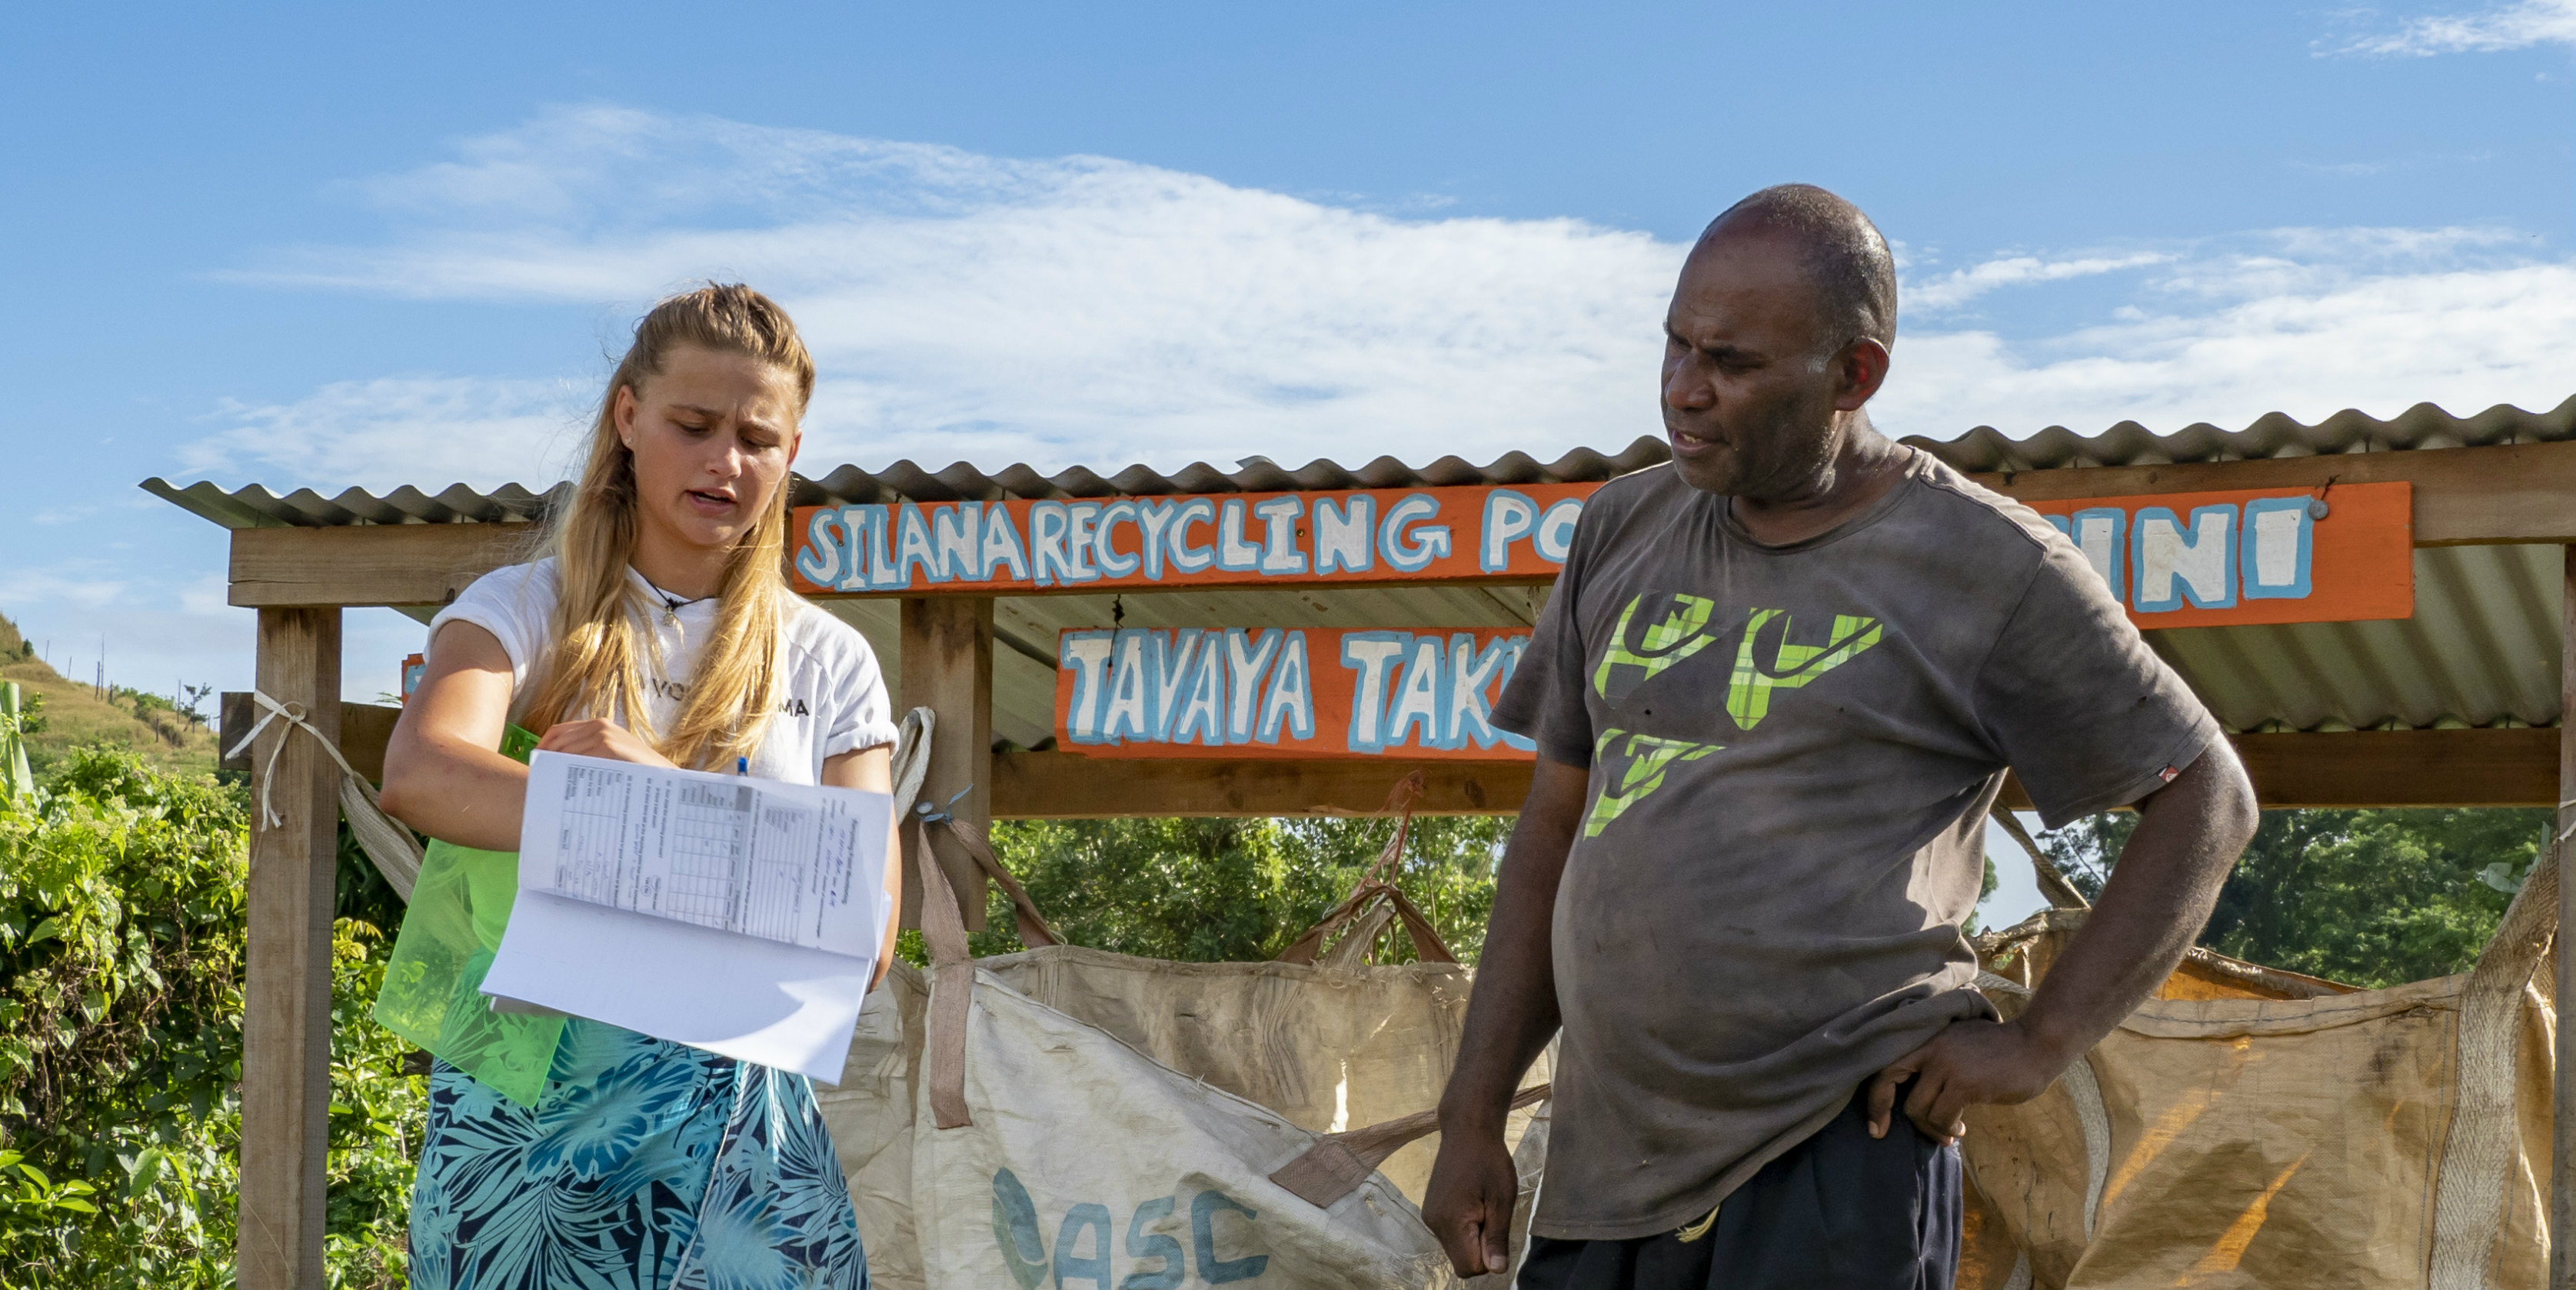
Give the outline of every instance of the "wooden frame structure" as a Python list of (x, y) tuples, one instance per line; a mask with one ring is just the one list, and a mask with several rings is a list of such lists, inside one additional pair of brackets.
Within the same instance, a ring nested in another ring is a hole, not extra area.
[[(2457, 547), (2551, 548), (2558, 708), (2544, 717), (2465, 727), (2236, 734), (2264, 806), (2558, 805), (2562, 829), (2576, 824), (2576, 731), (2561, 716), (2576, 705), (2576, 399), (2548, 414), (2502, 409), (2462, 422), (2422, 408), (2390, 423), (2346, 415), (2315, 429), (2272, 418), (2232, 437), (2204, 427), (2158, 440), (2131, 426), (2082, 442), (2058, 430), (2016, 446), (1987, 431), (1931, 448), (1994, 489), (2028, 501), (2402, 481), (2413, 486), (2413, 542), (2420, 551)], [(240, 1284), (255, 1289), (322, 1286), (336, 769), (307, 740), (284, 742), (270, 796), (285, 823), (252, 836), (243, 1092)], [(340, 703), (341, 609), (435, 606), (523, 551), (529, 528), (477, 497), (275, 497), (254, 488), (228, 495), (153, 481), (145, 487), (230, 528), (230, 603), (258, 612), (258, 687), (304, 711), (363, 771), (379, 767), (390, 711)], [(900, 700), (938, 713), (938, 737), (925, 794), (971, 820), (1116, 816), (1362, 814), (1376, 810), (1403, 761), (1164, 760), (1119, 762), (1115, 775), (1073, 752), (995, 750), (996, 597), (951, 593), (900, 599)], [(979, 484), (901, 464), (878, 477), (844, 470), (803, 490), (847, 489), (853, 475), (876, 496), (955, 497), (979, 487), (1094, 497), (1307, 486), (1272, 467), (1261, 484), (1195, 467), (1176, 483), (1131, 472), (1111, 482), (1084, 470), (1043, 481), (1022, 467)], [(1499, 814), (1516, 810), (1530, 779), (1526, 765), (1430, 761), (1424, 811)], [(2576, 1114), (2558, 1115), (2551, 1230), (2576, 1233)], [(2560, 1028), (2556, 1107), (2576, 1109), (2576, 1035)], [(983, 883), (963, 857), (944, 857), (969, 918), (981, 921)], [(422, 508), (484, 504), (483, 522), (418, 522)], [(2552, 1285), (2576, 1285), (2576, 1240), (2555, 1248)], [(1501, 481), (1563, 469), (1509, 458), (1483, 471)], [(2576, 932), (2576, 873), (2562, 879), (2561, 936)], [(2576, 997), (2576, 955), (2560, 956), (2558, 997)], [(1579, 453), (1596, 479), (1639, 463)], [(251, 753), (262, 764), (287, 731), (276, 725)], [(367, 508), (399, 505), (412, 514), (366, 522)], [(1452, 474), (1474, 469), (1447, 458), (1424, 472)], [(1656, 458), (1644, 441), (1622, 458)], [(1318, 462), (1325, 477), (1364, 479)]]

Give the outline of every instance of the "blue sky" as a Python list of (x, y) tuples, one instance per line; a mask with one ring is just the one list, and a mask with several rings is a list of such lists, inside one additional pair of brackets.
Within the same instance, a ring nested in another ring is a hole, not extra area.
[[(2576, 0), (2415, 0), (2381, 9), (2230, 4), (2024, 5), (579, 6), (277, 7), (18, 6), (0, 20), (0, 253), (22, 296), (0, 319), (1, 423), (23, 490), (1, 521), (0, 604), (72, 674), (88, 675), (103, 633), (119, 680), (248, 682), (250, 616), (221, 607), (221, 535), (133, 489), (147, 475), (323, 488), (552, 479), (622, 329), (651, 297), (698, 276), (743, 276), (791, 304), (825, 366), (806, 463), (1182, 464), (1195, 459), (1541, 454), (1651, 434), (1656, 322), (1683, 244), (1715, 210), (1762, 183), (1808, 179), (1858, 200), (1902, 249), (1906, 317), (1879, 422), (1896, 434), (2242, 422), (2264, 411), (2554, 405), (2576, 389), (2565, 349), (2576, 336)], [(382, 691), (417, 630), (379, 611), (351, 615), (350, 692)]]

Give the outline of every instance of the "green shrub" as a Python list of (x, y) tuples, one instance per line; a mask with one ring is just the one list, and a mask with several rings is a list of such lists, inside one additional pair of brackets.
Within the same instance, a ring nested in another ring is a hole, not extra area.
[[(2549, 837), (2554, 813), (2545, 807), (2265, 810), (2261, 826), (2229, 877), (2198, 943), (2217, 952), (2271, 966), (2375, 988), (2469, 971), (2490, 939), (2510, 899)], [(2097, 895), (2138, 817), (2126, 813), (2092, 816), (2039, 838), (2054, 860), (2088, 896)]]
[[(236, 1222), (247, 820), (242, 790), (157, 773), (129, 751), (85, 748), (62, 759), (33, 800), (0, 809), (0, 1287), (228, 1287)], [(334, 1285), (401, 1285), (404, 1201), (425, 1098), (418, 1079), (399, 1076), (400, 1044), (362, 1016), (381, 972), (388, 937), (375, 923), (345, 917), (336, 924), (330, 1239)]]
[[(1394, 824), (1384, 819), (1148, 818), (999, 823), (991, 831), (996, 855), (1023, 883), (1046, 918), (1069, 943), (1121, 953), (1179, 961), (1255, 961), (1272, 958), (1340, 902), (1378, 856)], [(1423, 817), (1414, 820), (1404, 865), (1394, 877), (1463, 963), (1477, 960), (1493, 898), (1494, 866), (1514, 821), (1509, 817)], [(989, 930), (969, 937), (978, 956), (1021, 950), (1007, 897), (995, 886), (988, 911)], [(1376, 962), (1412, 961), (1414, 949), (1399, 928), (1391, 928), (1378, 947)], [(899, 948), (910, 962), (927, 963), (918, 932), (907, 932)]]

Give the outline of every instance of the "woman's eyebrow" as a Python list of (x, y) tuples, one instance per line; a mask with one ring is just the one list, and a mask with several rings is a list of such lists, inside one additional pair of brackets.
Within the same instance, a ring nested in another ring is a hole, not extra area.
[[(724, 421), (731, 413), (727, 410), (682, 403), (673, 403), (668, 406), (673, 412), (698, 416), (717, 422)], [(739, 430), (765, 433), (784, 438), (786, 433), (776, 426), (757, 417), (735, 416), (734, 421)]]

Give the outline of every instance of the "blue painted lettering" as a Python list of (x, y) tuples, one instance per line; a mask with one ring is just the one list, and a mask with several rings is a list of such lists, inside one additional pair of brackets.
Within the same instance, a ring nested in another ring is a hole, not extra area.
[(1258, 1212), (1217, 1190), (1211, 1189), (1199, 1193), (1192, 1201), (1192, 1226), (1199, 1276), (1213, 1286), (1258, 1278), (1267, 1267), (1268, 1254), (1260, 1254), (1229, 1260), (1218, 1259), (1216, 1251), (1215, 1217), (1224, 1212), (1240, 1214), (1247, 1225), (1258, 1218)]
[(1387, 681), (1394, 668), (1389, 665), (1405, 652), (1411, 641), (1410, 633), (1389, 631), (1351, 632), (1342, 637), (1341, 662), (1358, 673), (1353, 685), (1352, 709), (1346, 733), (1346, 746), (1353, 751), (1374, 754), (1382, 751), (1387, 741), (1383, 734)]
[(1304, 512), (1303, 500), (1294, 496), (1283, 496), (1264, 501), (1253, 508), (1253, 514), (1263, 521), (1264, 531), (1262, 552), (1258, 566), (1260, 573), (1273, 576), (1303, 574), (1307, 568), (1307, 558), (1297, 545), (1297, 522)]
[[(1113, 1290), (1111, 1259), (1112, 1219), (1106, 1206), (1095, 1202), (1085, 1202), (1070, 1206), (1058, 1233), (1053, 1263), (1054, 1290), (1061, 1290), (1068, 1280), (1089, 1280), (1095, 1290)], [(1080, 1258), (1075, 1253), (1081, 1238), (1087, 1233), (1092, 1237), (1092, 1255)]]
[(798, 551), (795, 558), (795, 567), (799, 575), (816, 586), (830, 587), (838, 580), (841, 562), (840, 514), (835, 508), (823, 507), (815, 510), (809, 521), (806, 546)]
[(1539, 511), (1534, 502), (1524, 494), (1508, 489), (1496, 489), (1488, 493), (1483, 511), (1481, 540), (1479, 546), (1479, 567), (1486, 572), (1499, 572), (1508, 568), (1510, 543), (1532, 535), (1537, 526)]
[(1450, 528), (1426, 523), (1439, 514), (1440, 503), (1427, 493), (1416, 492), (1407, 496), (1388, 508), (1379, 532), (1379, 552), (1393, 569), (1409, 573), (1426, 569), (1435, 559), (1449, 555), (1452, 549)]
[(1220, 569), (1232, 572), (1254, 571), (1258, 566), (1261, 548), (1245, 539), (1246, 503), (1240, 499), (1228, 499), (1223, 503), (1218, 528), (1217, 564)]
[(941, 507), (929, 512), (937, 558), (934, 580), (939, 582), (980, 581), (986, 576), (979, 557), (979, 537), (985, 505), (980, 502), (964, 502)]
[(1312, 512), (1315, 571), (1319, 576), (1340, 569), (1365, 572), (1374, 562), (1375, 499), (1364, 493), (1350, 496), (1344, 505), (1337, 506), (1330, 497), (1317, 497)]
[(1288, 629), (1261, 708), (1257, 739), (1263, 743), (1277, 743), (1284, 728), (1294, 739), (1312, 738), (1314, 731), (1313, 697), (1305, 632)]
[(1263, 679), (1280, 647), (1283, 631), (1277, 628), (1263, 629), (1256, 638), (1241, 628), (1229, 628), (1226, 633), (1226, 650), (1229, 702), (1226, 739), (1234, 744), (1250, 743), (1254, 737), (1257, 704), (1263, 692)]
[(1189, 528), (1195, 524), (1215, 524), (1216, 508), (1213, 500), (1203, 497), (1194, 497), (1180, 503), (1174, 513), (1170, 550), (1170, 560), (1173, 567), (1183, 573), (1197, 573), (1207, 568), (1217, 557), (1204, 546), (1193, 546), (1187, 541)]
[(1033, 580), (1040, 586), (1074, 583), (1084, 580), (1074, 575), (1066, 551), (1066, 539), (1069, 520), (1066, 504), (1053, 501), (1040, 501), (1033, 504), (1029, 513), (1029, 537)]
[(1134, 573), (1140, 565), (1142, 553), (1131, 555), (1118, 552), (1112, 542), (1113, 526), (1122, 520), (1134, 525), (1138, 517), (1138, 504), (1132, 501), (1120, 500), (1108, 504), (1102, 509), (1094, 547), (1094, 562), (1102, 572), (1112, 577), (1122, 577)]

